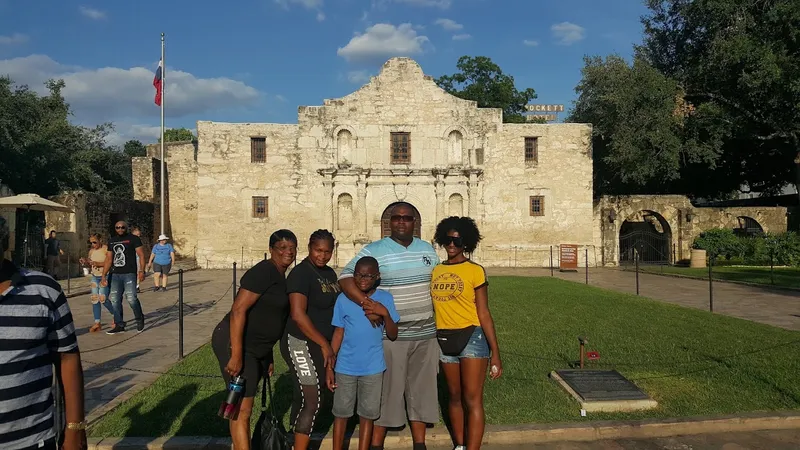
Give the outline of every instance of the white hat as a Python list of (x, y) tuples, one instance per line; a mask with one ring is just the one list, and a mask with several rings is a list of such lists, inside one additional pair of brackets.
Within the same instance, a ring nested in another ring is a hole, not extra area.
[(166, 235), (162, 234), (158, 237), (159, 242), (160, 241), (163, 240), (167, 240), (169, 239)]

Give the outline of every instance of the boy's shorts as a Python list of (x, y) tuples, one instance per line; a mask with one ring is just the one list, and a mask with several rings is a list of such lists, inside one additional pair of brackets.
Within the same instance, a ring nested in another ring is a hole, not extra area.
[(355, 376), (335, 373), (335, 381), (337, 386), (334, 392), (333, 415), (338, 418), (351, 418), (357, 401), (357, 414), (362, 418), (370, 420), (377, 420), (380, 416), (383, 373), (363, 376)]

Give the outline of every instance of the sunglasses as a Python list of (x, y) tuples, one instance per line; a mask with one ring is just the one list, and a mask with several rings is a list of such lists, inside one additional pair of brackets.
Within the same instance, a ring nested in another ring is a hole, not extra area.
[(391, 218), (392, 221), (414, 222), (415, 220), (414, 216), (408, 215), (392, 215)]
[(454, 236), (447, 236), (443, 239), (442, 244), (443, 246), (447, 246), (451, 244), (451, 243), (457, 247), (459, 247), (459, 248), (463, 247), (463, 238), (459, 236), (458, 237)]
[(124, 226), (115, 226), (115, 229), (119, 229), (124, 230), (127, 228)]
[(90, 244), (98, 244), (98, 242), (96, 241), (89, 241)]

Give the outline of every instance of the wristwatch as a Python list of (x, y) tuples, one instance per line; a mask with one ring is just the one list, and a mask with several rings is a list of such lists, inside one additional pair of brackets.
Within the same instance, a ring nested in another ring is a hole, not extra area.
[(67, 423), (66, 428), (72, 430), (85, 430), (87, 426), (87, 425), (86, 421), (82, 421), (77, 423), (71, 422), (72, 423)]

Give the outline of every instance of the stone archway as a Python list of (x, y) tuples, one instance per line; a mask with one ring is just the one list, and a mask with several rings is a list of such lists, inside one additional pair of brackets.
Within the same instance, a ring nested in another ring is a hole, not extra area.
[(392, 208), (399, 203), (404, 203), (409, 204), (412, 208), (415, 219), (414, 236), (421, 239), (421, 215), (416, 207), (407, 202), (396, 202), (387, 206), (381, 217), (381, 231), (382, 237), (386, 237), (390, 235), (390, 221)]
[(672, 247), (672, 230), (667, 220), (660, 213), (650, 210), (641, 210), (630, 216), (622, 223), (619, 229), (619, 264), (634, 264), (637, 253), (640, 264), (669, 264), (673, 262)]
[(734, 233), (738, 235), (747, 237), (760, 235), (764, 233), (764, 230), (760, 223), (755, 219), (751, 217), (747, 216), (737, 216), (738, 227), (734, 228)]

